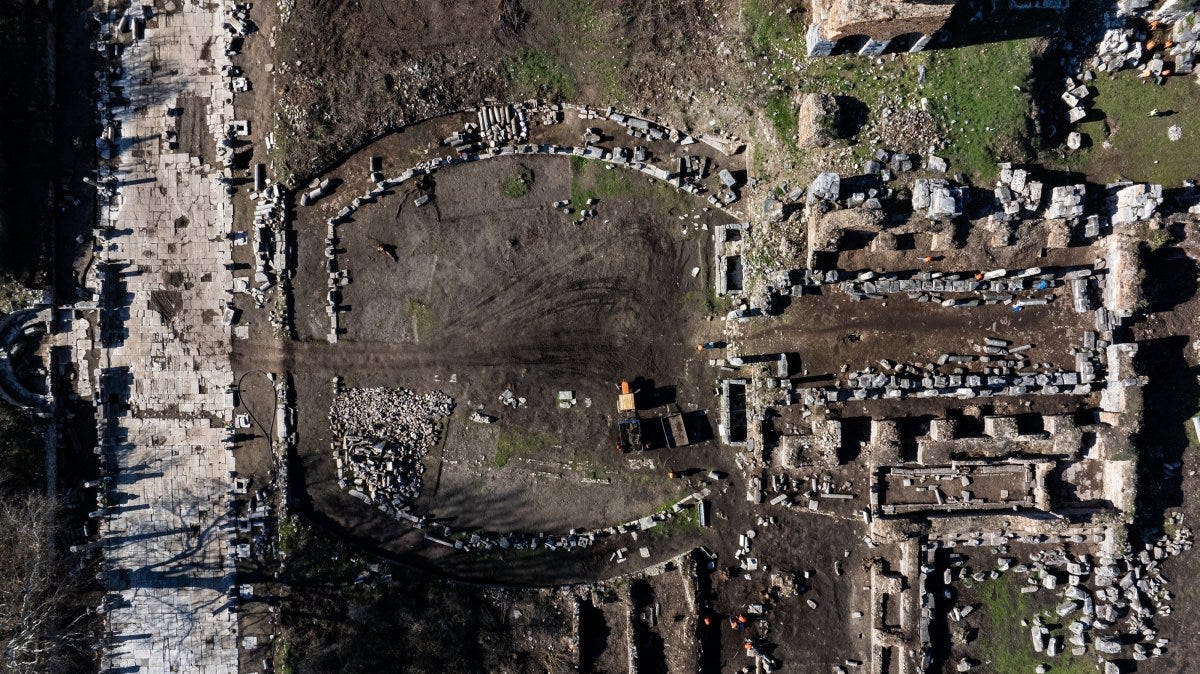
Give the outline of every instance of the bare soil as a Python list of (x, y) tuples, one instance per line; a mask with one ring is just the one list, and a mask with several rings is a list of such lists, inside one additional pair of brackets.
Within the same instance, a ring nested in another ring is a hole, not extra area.
[[(682, 202), (658, 203), (638, 189), (616, 193), (593, 206), (599, 214), (580, 225), (550, 205), (589, 185), (593, 178), (564, 159), (529, 157), (486, 160), (437, 172), (434, 204), (418, 209), (406, 193), (391, 194), (357, 212), (353, 222), (339, 226), (339, 267), (349, 269), (353, 281), (344, 291), (343, 333), (336, 344), (326, 344), (324, 241), (328, 203), (298, 209), (299, 270), (296, 277), (297, 321), (301, 339), (277, 346), (267, 333), (235, 342), (235, 370), (264, 369), (295, 372), (301, 449), (298, 494), (331, 530), (339, 529), (398, 554), (416, 546), (440, 559), (446, 552), (341, 492), (335, 481), (327, 417), (335, 374), (351, 386), (404, 386), (418, 391), (440, 389), (454, 397), (457, 407), (447, 424), (445, 442), (429, 455), (420, 509), (457, 528), (559, 532), (575, 527), (601, 527), (645, 516), (695, 489), (691, 483), (666, 479), (666, 471), (733, 467), (708, 439), (714, 431), (706, 413), (714, 403), (707, 366), (693, 346), (706, 337), (710, 307), (711, 227), (728, 221), (696, 200), (693, 210), (673, 211)], [(632, 381), (652, 439), (654, 420), (670, 411), (690, 412), (696, 445), (623, 456), (615, 450), (616, 393), (621, 380)], [(344, 163), (332, 175), (349, 186), (360, 180), (369, 154), (383, 154), (389, 167), (408, 159), (392, 138)], [(519, 170), (533, 176), (528, 194), (505, 197), (502, 183)], [(415, 129), (398, 137), (408, 149), (421, 148), (429, 132)], [(506, 387), (527, 400), (518, 410), (502, 406), (497, 398)], [(476, 408), (498, 419), (484, 426), (466, 420)], [(572, 390), (576, 406), (560, 410), (556, 394)], [(655, 546), (654, 558), (677, 554), (680, 545)], [(534, 574), (517, 564), (515, 574), (532, 581)]]
[(581, 0), (563, 3), (546, 0), (455, 0), (451, 2), (298, 0), (289, 20), (281, 24), (277, 73), (280, 110), (278, 169), (287, 176), (309, 176), (341, 154), (386, 131), (461, 109), (491, 96), (500, 99), (542, 96), (599, 105), (618, 104), (630, 110), (652, 110), (700, 130), (712, 117), (725, 120), (757, 113), (745, 108), (739, 96), (748, 75), (752, 75), (740, 40), (728, 40), (728, 31), (739, 30), (741, 3), (724, 0)]

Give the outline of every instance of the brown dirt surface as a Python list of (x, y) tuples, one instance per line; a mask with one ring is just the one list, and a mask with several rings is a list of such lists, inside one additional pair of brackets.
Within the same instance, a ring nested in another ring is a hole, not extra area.
[[(1195, 531), (1200, 520), (1200, 471), (1200, 444), (1190, 421), (1200, 407), (1200, 350), (1195, 339), (1195, 317), (1200, 311), (1200, 298), (1197, 294), (1197, 228), (1189, 223), (1180, 233), (1184, 235), (1179, 246), (1170, 245), (1145, 254), (1147, 309), (1146, 319), (1134, 328), (1134, 338), (1140, 342), (1139, 368), (1149, 379), (1145, 394), (1138, 481), (1137, 524), (1149, 535), (1172, 531), (1175, 525), (1167, 523), (1166, 518), (1177, 513), (1184, 515), (1182, 525)], [(1168, 587), (1174, 596), (1171, 616), (1154, 618), (1160, 636), (1171, 640), (1162, 657), (1138, 663), (1138, 672), (1172, 672), (1187, 671), (1200, 647), (1200, 636), (1195, 627), (1200, 618), (1200, 587), (1194, 572), (1200, 562), (1200, 549), (1194, 547), (1189, 551), (1165, 561), (1162, 574), (1172, 581)], [(1142, 543), (1136, 535), (1130, 535), (1135, 548)]]
[[(455, 527), (496, 531), (563, 532), (574, 527), (601, 527), (643, 517), (695, 489), (693, 485), (664, 479), (667, 469), (731, 468), (730, 459), (709, 442), (626, 457), (615, 451), (616, 387), (623, 378), (633, 381), (650, 439), (656, 419), (671, 409), (695, 413), (688, 419), (701, 442), (715, 430), (703, 413), (713, 405), (705, 361), (693, 347), (712, 327), (704, 319), (715, 307), (710, 285), (712, 226), (729, 221), (688, 196), (668, 195), (639, 175), (563, 158), (527, 157), (492, 159), (441, 170), (434, 175), (435, 202), (419, 209), (402, 189), (358, 210), (353, 221), (339, 225), (338, 262), (354, 279), (344, 290), (343, 332), (337, 344), (326, 344), (324, 243), (326, 202), (298, 210), (299, 265), (295, 283), (299, 340), (275, 347), (266, 335), (235, 343), (235, 367), (294, 371), (300, 417), (300, 495), (324, 525), (396, 555), (418, 549), (439, 559), (447, 553), (347, 495), (336, 486), (327, 417), (335, 374), (352, 386), (402, 386), (418, 391), (443, 389), (457, 401), (442, 444), (429, 455), (420, 509)], [(417, 127), (367, 149), (332, 173), (351, 190), (371, 153), (385, 156), (388, 170), (409, 160), (406, 148), (419, 148), (430, 132)], [(571, 571), (573, 561), (541, 578), (548, 560), (540, 553), (506, 569), (454, 560), (464, 574), (500, 573), (529, 582), (545, 582)], [(552, 201), (595, 192), (597, 215), (580, 224), (551, 207)], [(504, 182), (516, 174), (531, 177), (527, 194), (504, 195)], [(517, 410), (502, 406), (496, 398), (508, 387), (528, 402)], [(683, 540), (654, 546), (654, 560), (678, 553)], [(559, 410), (555, 396), (562, 390), (574, 391), (577, 405)], [(498, 419), (484, 426), (466, 420), (478, 408)]]
[[(719, 90), (741, 86), (747, 73), (740, 40), (729, 40), (727, 32), (740, 27), (740, 3), (723, 0), (604, 0), (456, 0), (448, 3), (320, 0), (298, 0), (289, 18), (281, 26), (276, 70), (280, 117), (277, 133), (276, 169), (286, 178), (309, 175), (338, 155), (390, 129), (456, 111), (492, 96), (499, 99), (539, 96), (599, 105), (616, 104), (631, 110), (653, 110), (686, 125), (708, 128), (713, 114), (723, 120), (748, 112)], [(336, 39), (330, 39), (330, 27), (336, 27)]]
[(798, 352), (807, 377), (817, 380), (834, 376), (845, 363), (853, 370), (870, 366), (877, 367), (880, 359), (911, 363), (933, 363), (942, 353), (973, 354), (986, 337), (1009, 339), (1015, 344), (1035, 343), (1029, 357), (1035, 361), (1069, 368), (1075, 366), (1071, 347), (1081, 345), (1084, 329), (1090, 329), (1091, 314), (1078, 314), (1063, 301), (1014, 313), (1011, 307), (1000, 305), (973, 307), (967, 310), (930, 303), (920, 304), (900, 294), (883, 301), (857, 302), (833, 287), (821, 294), (796, 297), (780, 318), (753, 323), (737, 346), (746, 354)]

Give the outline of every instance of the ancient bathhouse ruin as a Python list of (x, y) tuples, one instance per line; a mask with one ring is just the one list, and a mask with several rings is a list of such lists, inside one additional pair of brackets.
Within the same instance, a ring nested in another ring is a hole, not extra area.
[[(820, 175), (807, 189), (808, 268), (757, 270), (765, 280), (729, 315), (729, 353), (709, 361), (722, 371), (720, 431), (727, 444), (743, 447), (749, 502), (837, 517), (860, 517), (867, 526), (870, 603), (861, 613), (870, 634), (869, 672), (924, 672), (948, 654), (947, 637), (977, 605), (955, 602), (971, 590), (949, 589), (1016, 573), (1025, 592), (1052, 595), (1061, 624), (1055, 633), (1038, 621), (1031, 628), (1032, 646), (1045, 656), (1119, 653), (1135, 640), (1134, 657), (1151, 657), (1165, 646), (1145, 620), (1168, 609), (1156, 561), (1191, 544), (1187, 533), (1160, 542), (1142, 559), (1125, 559), (1125, 529), (1133, 514), (1137, 470), (1132, 440), (1139, 428), (1143, 382), (1126, 322), (1141, 306), (1138, 236), (1163, 199), (1158, 185), (1114, 184), (1088, 202), (1084, 185), (1046, 188), (1032, 171), (1003, 164), (990, 203), (965, 216), (963, 188), (943, 177), (941, 159), (880, 152), (864, 164), (864, 176)], [(903, 203), (877, 179), (885, 170), (901, 176), (916, 171), (910, 203)], [(909, 321), (891, 340), (866, 348), (869, 324), (886, 319)], [(1005, 267), (942, 269), (965, 252), (977, 260), (986, 246)], [(864, 255), (887, 262), (886, 269), (837, 268)], [(717, 268), (727, 275), (733, 269), (728, 246), (717, 248)], [(873, 362), (830, 360), (829, 351), (874, 358)], [(835, 312), (833, 335), (819, 316)], [(980, 663), (963, 658), (957, 671), (968, 671)], [(747, 553), (743, 568), (758, 567)]]

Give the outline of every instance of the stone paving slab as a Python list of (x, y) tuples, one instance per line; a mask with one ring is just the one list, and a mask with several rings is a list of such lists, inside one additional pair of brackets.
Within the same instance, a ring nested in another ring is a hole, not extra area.
[[(106, 459), (117, 470), (116, 487), (122, 497), (101, 529), (110, 641), (102, 667), (115, 672), (229, 672), (237, 670), (237, 616), (231, 609), (230, 592), (234, 586), (233, 541), (225, 514), (234, 460), (221, 442), (231, 415), (226, 391), (233, 381), (229, 361), (230, 334), (221, 317), (233, 281), (229, 270), (232, 205), (218, 179), (221, 172), (167, 146), (162, 134), (175, 123), (165, 112), (183, 95), (209, 100), (209, 130), (218, 137), (232, 118), (232, 99), (218, 74), (223, 63), (223, 4), (184, 2), (178, 11), (154, 15), (144, 39), (125, 50), (122, 88), (130, 104), (118, 111), (122, 141), (118, 158), (119, 195), (101, 216), (123, 234), (112, 239), (101, 259), (131, 264), (122, 277), (128, 302), (125, 339), (107, 345), (100, 355), (101, 371), (128, 372), (129, 388), (115, 387), (124, 404), (108, 405)], [(153, 292), (173, 293), (173, 315), (164, 316), (154, 301)], [(101, 391), (101, 399), (111, 399), (111, 391)]]

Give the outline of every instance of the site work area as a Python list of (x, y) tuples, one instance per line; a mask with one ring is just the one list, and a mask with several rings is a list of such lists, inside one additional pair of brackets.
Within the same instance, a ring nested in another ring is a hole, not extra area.
[(269, 674), (305, 672), (1003, 674), (1188, 672), (1200, 650), (1193, 536), (1200, 455), (1200, 266), (1200, 173), (1191, 159), (1200, 125), (1200, 7), (1192, 0), (480, 0), (377, 2), (14, 3), (0, 10), (0, 38), (14, 74), (0, 97), (0, 550), (0, 670), (26, 672)]

